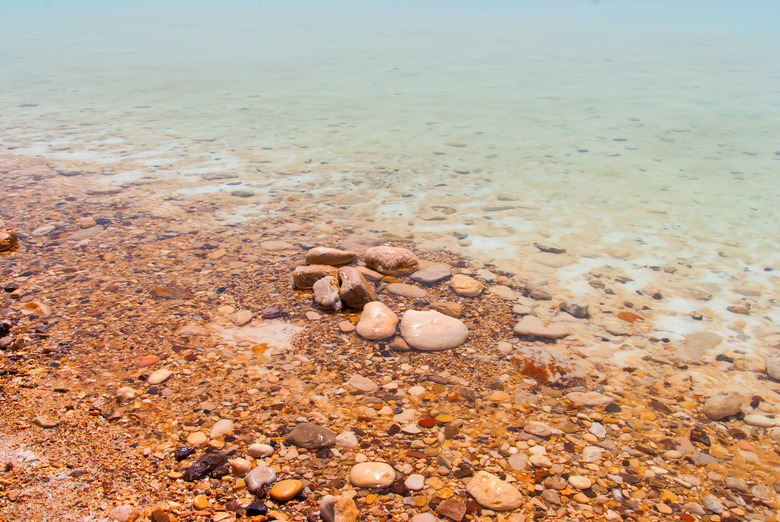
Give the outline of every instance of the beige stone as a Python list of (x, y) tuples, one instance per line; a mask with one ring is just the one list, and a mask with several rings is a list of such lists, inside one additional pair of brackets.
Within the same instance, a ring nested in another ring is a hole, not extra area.
[(340, 296), (342, 301), (349, 306), (354, 308), (361, 309), (368, 303), (375, 300), (376, 296), (373, 287), (355, 267), (344, 267), (338, 270), (338, 275), (341, 282)]
[(454, 274), (450, 281), (450, 286), (457, 295), (468, 297), (475, 297), (480, 295), (484, 289), (484, 285), (477, 280), (468, 276), (461, 274)]
[(467, 490), (481, 506), (496, 511), (507, 511), (516, 509), (522, 505), (524, 501), (524, 497), (515, 486), (502, 480), (495, 475), (484, 471), (478, 471), (469, 482), (466, 488)]
[(362, 337), (371, 340), (379, 340), (388, 338), (394, 335), (399, 321), (398, 316), (389, 307), (378, 301), (372, 301), (364, 306), (363, 310), (356, 328), (358, 334)]
[(328, 265), (335, 266), (348, 264), (354, 262), (357, 258), (357, 253), (347, 250), (343, 250), (321, 246), (308, 250), (306, 257), (306, 263), (309, 265)]
[(324, 265), (309, 265), (307, 266), (300, 266), (295, 269), (293, 273), (293, 279), (295, 287), (302, 289), (308, 289), (312, 288), (315, 282), (327, 276), (338, 277), (338, 269), (332, 266)]

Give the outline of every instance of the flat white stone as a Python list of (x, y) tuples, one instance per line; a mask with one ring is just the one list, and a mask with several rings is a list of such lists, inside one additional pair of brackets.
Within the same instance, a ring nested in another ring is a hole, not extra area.
[(457, 319), (435, 311), (420, 311), (408, 310), (403, 315), (401, 321), (401, 333), (405, 341), (412, 347), (425, 351), (436, 351), (454, 348), (464, 343), (468, 337), (469, 331), (463, 322)]

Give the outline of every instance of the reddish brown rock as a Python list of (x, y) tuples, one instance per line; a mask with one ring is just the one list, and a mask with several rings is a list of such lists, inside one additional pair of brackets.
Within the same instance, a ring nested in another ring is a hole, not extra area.
[(302, 289), (308, 289), (312, 288), (315, 282), (325, 277), (330, 276), (337, 277), (339, 272), (338, 269), (332, 266), (324, 265), (309, 265), (307, 266), (300, 266), (295, 269), (293, 273), (293, 280), (296, 287)]
[(376, 299), (375, 293), (373, 287), (355, 267), (344, 267), (338, 270), (338, 276), (341, 281), (340, 297), (343, 302), (349, 306), (354, 308), (361, 309), (368, 303)]
[(306, 263), (310, 265), (329, 265), (333, 266), (349, 264), (357, 259), (357, 255), (354, 251), (344, 250), (320, 246), (313, 248), (306, 253)]
[(567, 360), (542, 347), (523, 346), (511, 357), (512, 361), (524, 375), (535, 378), (542, 384), (564, 388), (586, 385), (586, 380), (585, 372), (575, 363)]

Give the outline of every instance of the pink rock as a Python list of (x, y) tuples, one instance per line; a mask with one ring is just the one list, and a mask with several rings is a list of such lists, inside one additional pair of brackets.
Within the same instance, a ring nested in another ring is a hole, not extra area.
[(403, 315), (401, 322), (401, 333), (405, 341), (411, 346), (420, 350), (429, 351), (436, 351), (454, 348), (464, 343), (468, 337), (470, 331), (460, 320), (432, 310), (428, 311), (420, 311), (408, 310)]
[(357, 255), (355, 252), (347, 250), (342, 250), (320, 246), (313, 248), (306, 253), (306, 263), (310, 265), (343, 265), (351, 263), (357, 259)]
[(362, 337), (371, 340), (378, 340), (385, 339), (394, 335), (399, 321), (398, 317), (392, 310), (382, 303), (377, 301), (372, 301), (365, 305), (356, 329), (358, 334)]
[(531, 336), (555, 339), (564, 337), (572, 333), (568, 327), (559, 324), (546, 327), (539, 318), (535, 316), (527, 315), (522, 318), (515, 326), (513, 331), (515, 335), (524, 336)]
[(387, 275), (404, 275), (409, 274), (417, 270), (418, 266), (418, 261), (415, 254), (407, 249), (398, 247), (378, 246), (367, 249), (365, 256), (365, 261), (368, 267)]

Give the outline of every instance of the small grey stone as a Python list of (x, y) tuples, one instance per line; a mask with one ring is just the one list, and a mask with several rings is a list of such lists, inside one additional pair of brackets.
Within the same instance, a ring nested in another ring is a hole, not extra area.
[(719, 459), (701, 451), (697, 451), (693, 453), (692, 459), (697, 466), (705, 466), (711, 464), (719, 464), (721, 463), (720, 459)]
[(735, 490), (744, 493), (748, 493), (749, 489), (746, 483), (743, 479), (735, 477), (726, 477), (725, 484), (728, 489)]
[(705, 509), (714, 513), (719, 514), (724, 510), (724, 506), (719, 500), (718, 498), (713, 495), (708, 495), (702, 498), (702, 503)]
[(560, 304), (560, 310), (578, 318), (584, 318), (588, 316), (588, 304), (583, 303), (575, 301), (566, 301)]
[(247, 190), (236, 190), (231, 192), (231, 196), (237, 197), (246, 198), (254, 196), (254, 192)]
[(411, 275), (411, 279), (417, 282), (429, 284), (443, 280), (452, 275), (450, 267), (444, 264), (434, 264), (415, 272)]

